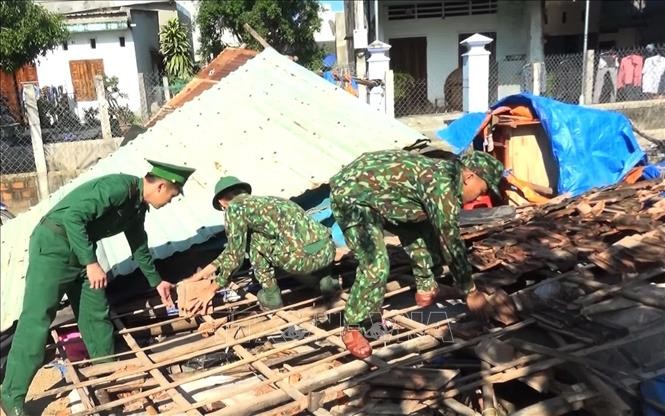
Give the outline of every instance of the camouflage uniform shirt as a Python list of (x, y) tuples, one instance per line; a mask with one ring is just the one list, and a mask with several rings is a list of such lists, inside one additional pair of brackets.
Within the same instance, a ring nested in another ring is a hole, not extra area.
[[(467, 253), (465, 245), (459, 234), (458, 218), (462, 202), (461, 162), (454, 160), (434, 159), (400, 150), (390, 150), (367, 153), (362, 155), (331, 178), (330, 184), (335, 199), (344, 204), (353, 204), (367, 207), (378, 214), (385, 221), (393, 224), (429, 221), (437, 232), (443, 258), (448, 265), (458, 287), (465, 293), (473, 287), (471, 279), (471, 267), (467, 259)], [(348, 227), (356, 224), (344, 224)]]
[(309, 217), (305, 211), (295, 202), (276, 197), (241, 194), (232, 200), (225, 212), (225, 226), (228, 243), (225, 249), (213, 263), (218, 269), (219, 274), (217, 281), (220, 286), (225, 286), (232, 273), (241, 266), (245, 256), (248, 236), (250, 236), (250, 259), (257, 279), (264, 287), (275, 285), (273, 265), (293, 274), (307, 274), (329, 266), (334, 258), (334, 245), (328, 228)]

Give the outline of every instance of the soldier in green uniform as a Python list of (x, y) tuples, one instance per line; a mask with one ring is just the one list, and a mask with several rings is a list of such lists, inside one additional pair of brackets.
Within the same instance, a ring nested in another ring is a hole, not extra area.
[(192, 302), (187, 308), (190, 313), (196, 313), (210, 301), (217, 290), (227, 285), (231, 274), (241, 266), (244, 260), (247, 241), (249, 237), (249, 260), (253, 267), (255, 276), (262, 288), (256, 295), (263, 310), (277, 309), (283, 305), (279, 287), (275, 278), (275, 267), (297, 275), (311, 275), (319, 279), (319, 285), (323, 294), (330, 294), (339, 288), (339, 283), (329, 275), (330, 267), (335, 255), (335, 247), (328, 228), (309, 217), (305, 211), (295, 202), (276, 197), (251, 195), (251, 185), (230, 176), (220, 178), (216, 185), (212, 204), (215, 209), (225, 212), (225, 222), (227, 245), (224, 251), (211, 263), (190, 278), (194, 280), (203, 279), (218, 271), (218, 276), (206, 292)]
[(467, 300), (470, 310), (479, 311), (486, 307), (485, 296), (477, 292), (471, 278), (471, 267), (466, 256), (466, 248), (459, 235), (458, 216), (462, 205), (489, 191), (498, 192), (497, 188), (504, 171), (502, 164), (486, 153), (473, 152), (459, 160), (453, 156), (441, 159), (435, 159), (401, 150), (391, 150), (363, 154), (331, 178), (331, 205), (334, 216), (343, 231), (348, 246), (359, 262), (354, 283), (344, 312), (346, 329), (342, 338), (349, 351), (358, 358), (365, 358), (371, 355), (371, 346), (361, 331), (371, 325), (372, 315), (380, 313), (389, 271), (389, 260), (383, 234), (384, 227), (397, 234), (410, 257), (417, 288), (415, 300), (419, 306), (425, 307), (433, 303), (439, 293), (439, 288), (434, 278), (433, 268), (442, 258), (448, 266), (460, 291), (468, 295)]
[(61, 298), (66, 293), (76, 316), (81, 335), (91, 358), (104, 357), (114, 354), (113, 327), (108, 317), (109, 309), (105, 292), (107, 275), (98, 262), (95, 251), (98, 240), (124, 232), (134, 257), (150, 285), (155, 288), (165, 304), (172, 305), (170, 290), (173, 285), (161, 279), (149, 250), (144, 221), (149, 205), (156, 209), (163, 207), (179, 194), (193, 169), (148, 160), (153, 168), (144, 178), (123, 174), (112, 174), (86, 182), (72, 191), (53, 207), (41, 220), (30, 237), (28, 270), (22, 311), (9, 354), (1, 395), (3, 407), (9, 416), (26, 414), (23, 406), (30, 382), (43, 362), (49, 327), (54, 318)]

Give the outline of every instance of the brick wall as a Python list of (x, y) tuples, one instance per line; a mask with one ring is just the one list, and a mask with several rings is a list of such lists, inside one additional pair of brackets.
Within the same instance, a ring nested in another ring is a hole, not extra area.
[(16, 175), (4, 175), (0, 176), (0, 201), (7, 206), (10, 211), (15, 214), (25, 211), (30, 207), (38, 203), (39, 197), (37, 179), (36, 174), (18, 174)]

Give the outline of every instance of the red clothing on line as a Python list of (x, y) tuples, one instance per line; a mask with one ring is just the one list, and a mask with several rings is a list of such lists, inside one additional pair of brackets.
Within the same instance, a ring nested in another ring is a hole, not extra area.
[(629, 85), (641, 87), (643, 62), (643, 57), (639, 55), (630, 55), (623, 58), (620, 63), (620, 66), (617, 78), (617, 89)]

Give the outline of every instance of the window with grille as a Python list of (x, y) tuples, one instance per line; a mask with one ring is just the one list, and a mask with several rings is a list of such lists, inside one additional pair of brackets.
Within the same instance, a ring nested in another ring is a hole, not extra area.
[(460, 16), (466, 16), (488, 14), (495, 14), (497, 11), (497, 6), (498, 0), (446, 0), (434, 2), (413, 2), (411, 3), (388, 5), (388, 20), (402, 20), (432, 18), (440, 18)]

